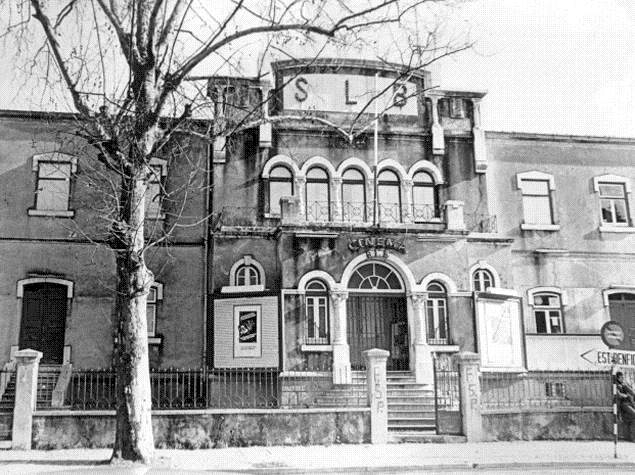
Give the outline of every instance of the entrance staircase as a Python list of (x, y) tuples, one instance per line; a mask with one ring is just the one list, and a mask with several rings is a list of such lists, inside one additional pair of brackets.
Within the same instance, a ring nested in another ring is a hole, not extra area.
[(409, 372), (398, 372), (388, 371), (387, 377), (388, 423), (388, 428), (392, 441), (398, 442), (407, 441), (415, 441), (422, 442), (426, 441), (426, 437), (436, 436), (436, 418), (434, 388), (430, 385), (416, 383), (414, 375)]
[(10, 448), (12, 434), (13, 412), (15, 400), (16, 376), (14, 371), (10, 376), (8, 381), (0, 398), (0, 449)]

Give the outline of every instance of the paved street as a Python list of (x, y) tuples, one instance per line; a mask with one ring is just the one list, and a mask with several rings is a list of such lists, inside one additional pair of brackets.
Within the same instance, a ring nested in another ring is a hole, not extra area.
[(187, 472), (196, 473), (439, 473), (574, 473), (580, 474), (603, 473), (635, 473), (635, 444), (622, 441), (618, 447), (618, 459), (613, 458), (613, 444), (605, 441), (593, 442), (512, 442), (453, 444), (336, 445), (332, 446), (272, 447), (257, 447), (186, 451), (182, 450), (157, 450), (157, 459), (152, 468), (138, 467), (109, 467), (106, 462), (110, 454), (110, 450), (16, 451), (0, 451), (0, 473), (111, 473), (124, 474), (150, 473), (155, 474)]

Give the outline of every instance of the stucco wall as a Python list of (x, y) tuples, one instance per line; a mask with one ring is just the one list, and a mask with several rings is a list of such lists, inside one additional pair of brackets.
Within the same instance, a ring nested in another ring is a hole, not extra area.
[[(229, 412), (218, 413), (193, 411), (169, 414), (153, 414), (152, 421), (156, 448), (191, 449), (252, 446), (333, 444), (338, 443), (370, 443), (370, 410), (316, 411), (279, 411)], [(41, 450), (79, 448), (98, 448), (113, 447), (115, 432), (115, 414), (93, 415), (86, 413), (82, 415), (35, 415), (33, 422), (33, 448)]]

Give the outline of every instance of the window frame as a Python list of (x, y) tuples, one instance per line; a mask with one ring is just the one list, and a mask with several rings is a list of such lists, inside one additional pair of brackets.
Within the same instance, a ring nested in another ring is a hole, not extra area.
[[(383, 168), (377, 174), (377, 192), (378, 218), (380, 222), (397, 223), (403, 223), (402, 200), (402, 180), (398, 171), (389, 168)], [(380, 188), (383, 186), (387, 186), (396, 187), (398, 194), (398, 203), (388, 203), (391, 205), (398, 205), (398, 219), (387, 221), (382, 218), (381, 208), (383, 203), (380, 197)], [(385, 173), (391, 173), (396, 179), (396, 181), (391, 180), (381, 179), (381, 175)]]
[[(424, 223), (436, 220), (440, 217), (439, 206), (438, 207), (439, 198), (438, 187), (434, 176), (429, 171), (421, 169), (415, 172), (412, 177), (411, 203), (413, 220), (416, 223)], [(432, 189), (432, 204), (433, 212), (431, 218), (416, 219), (417, 214), (414, 209), (418, 206), (431, 206), (428, 204), (417, 204), (415, 197), (415, 192), (417, 188)], [(428, 182), (417, 182), (416, 179), (417, 175), (426, 175), (431, 180)]]
[[(234, 293), (257, 292), (261, 292), (265, 290), (266, 278), (265, 268), (251, 255), (245, 255), (233, 263), (228, 274), (228, 285), (223, 286), (221, 289), (221, 293)], [(253, 267), (257, 272), (259, 283), (254, 285), (249, 284), (243, 285), (238, 285), (238, 270), (246, 266)]]
[[(167, 173), (167, 161), (153, 156), (148, 163), (149, 171), (146, 186), (145, 220), (162, 220), (166, 218), (163, 208), (163, 203), (165, 196), (165, 184)], [(158, 186), (158, 192), (152, 196), (149, 195), (154, 186)], [(152, 204), (157, 200), (157, 205)]]
[[(306, 283), (304, 301), (305, 310), (304, 335), (303, 344), (309, 346), (322, 346), (331, 344), (331, 334), (330, 327), (331, 323), (329, 286), (319, 278), (313, 278)], [(324, 309), (324, 324), (323, 326), (320, 317), (320, 309)], [(311, 284), (318, 284), (323, 288), (319, 289), (311, 289)], [(312, 321), (313, 337), (309, 336), (311, 326), (309, 321)], [(309, 311), (310, 306), (313, 310), (312, 320), (310, 317)], [(320, 332), (324, 335), (320, 337)], [(308, 304), (311, 300), (311, 305)]]
[[(325, 185), (326, 193), (327, 221), (330, 222), (332, 217), (331, 206), (331, 178), (329, 172), (319, 165), (309, 167), (305, 175), (305, 185), (304, 183), (305, 191), (305, 214), (307, 222), (321, 222), (321, 219), (311, 219), (309, 215), (310, 211), (309, 192), (309, 186), (312, 184), (320, 184)], [(315, 178), (309, 176), (311, 172), (316, 169), (324, 173), (325, 178)], [(321, 203), (318, 201), (313, 201), (310, 203)], [(320, 211), (320, 218), (322, 213)]]
[[(34, 155), (32, 159), (32, 170), (35, 174), (35, 185), (33, 206), (26, 211), (29, 216), (55, 217), (73, 218), (76, 213), (71, 207), (74, 177), (77, 172), (77, 157), (67, 154), (59, 152), (49, 153)], [(67, 183), (67, 202), (66, 209), (47, 209), (38, 203), (40, 194), (40, 186), (42, 182), (60, 182), (62, 181)], [(46, 178), (40, 177), (41, 165), (50, 165), (69, 167), (69, 173), (67, 178)]]
[[(630, 178), (616, 175), (607, 174), (593, 177), (593, 189), (597, 196), (597, 204), (599, 212), (599, 228), (600, 232), (613, 232), (626, 233), (635, 232), (633, 225), (633, 221), (634, 211), (632, 207), (632, 190)], [(621, 185), (624, 192), (624, 199), (627, 223), (623, 223), (611, 222), (605, 221), (602, 212), (602, 199), (609, 199), (607, 198), (602, 198), (600, 189), (601, 185)]]
[[(258, 268), (252, 263), (243, 263), (236, 269), (235, 274), (235, 285), (241, 287), (255, 285), (260, 285), (261, 279), (260, 272)], [(252, 284), (252, 277), (255, 277), (256, 282)], [(245, 279), (241, 285), (240, 281), (241, 279)], [(241, 275), (241, 271), (244, 271), (245, 275)]]
[[(448, 292), (446, 287), (442, 282), (434, 280), (429, 283), (426, 287), (427, 298), (426, 299), (426, 311), (425, 315), (426, 321), (426, 331), (427, 343), (431, 345), (451, 345), (449, 324), (448, 307)], [(440, 330), (442, 321), (446, 336), (442, 338)], [(440, 287), (440, 291), (430, 289), (435, 286)]]
[[(150, 288), (146, 297), (146, 316), (148, 327), (147, 326), (148, 334), (147, 333), (148, 338), (154, 338), (158, 337), (157, 328), (158, 312), (160, 307), (163, 300), (163, 284), (159, 282), (153, 282)], [(152, 331), (150, 331), (148, 308), (153, 308), (153, 312), (154, 314), (152, 320), (153, 320)], [(155, 298), (152, 300), (150, 300), (150, 296), (152, 291), (154, 291)]]
[[(472, 272), (472, 284), (474, 292), (486, 292), (489, 287), (495, 287), (495, 279), (493, 273), (488, 269), (481, 267), (479, 267)], [(485, 285), (485, 280), (482, 275), (488, 276), (490, 282), (489, 286)], [(476, 285), (478, 281), (478, 286)]]
[[(553, 289), (534, 289), (529, 294), (529, 304), (532, 308), (532, 312), (534, 317), (535, 329), (535, 333), (541, 335), (561, 335), (566, 334), (563, 294)], [(536, 298), (542, 296), (557, 297), (558, 301), (558, 305), (540, 305), (536, 304)], [(558, 316), (560, 331), (555, 333), (553, 329), (551, 312), (555, 312), (558, 311)], [(539, 318), (537, 312), (543, 312), (544, 325), (546, 332), (539, 331), (538, 318)]]
[[(522, 231), (560, 231), (560, 226), (557, 221), (557, 216), (555, 202), (555, 181), (552, 175), (537, 171), (517, 173), (517, 187), (521, 192), (522, 211), (523, 220), (520, 226)], [(546, 197), (548, 202), (550, 223), (535, 223), (527, 222), (527, 207), (525, 197)], [(529, 182), (547, 182), (547, 194), (542, 194), (530, 193), (527, 188)]]
[[(285, 164), (281, 163), (275, 163), (271, 168), (267, 179), (268, 181), (267, 186), (268, 208), (267, 214), (273, 217), (281, 217), (281, 210), (278, 202), (278, 211), (272, 211), (272, 202), (271, 195), (272, 183), (290, 183), (291, 196), (295, 196), (294, 171)], [(282, 168), (286, 169), (289, 174), (289, 178), (271, 177), (271, 172), (274, 172), (278, 168)]]
[[(360, 223), (368, 222), (368, 205), (366, 189), (367, 184), (364, 172), (355, 167), (348, 167), (341, 173), (342, 181), (341, 186), (342, 208), (342, 221), (350, 221), (350, 210), (347, 215), (346, 208), (347, 203), (354, 203), (349, 201), (344, 201), (345, 193), (345, 186), (361, 186), (363, 198), (361, 203), (362, 209), (362, 219), (353, 221), (351, 222), (362, 222)], [(354, 171), (362, 177), (358, 179), (345, 178), (346, 172)]]

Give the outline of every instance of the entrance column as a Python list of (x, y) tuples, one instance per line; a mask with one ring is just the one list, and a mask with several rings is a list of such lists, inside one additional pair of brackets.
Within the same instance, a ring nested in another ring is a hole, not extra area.
[(425, 308), (427, 297), (427, 292), (412, 292), (410, 296), (412, 304), (414, 320), (414, 369), (416, 382), (420, 384), (432, 384), (434, 380), (432, 355), (430, 346), (427, 342)]
[(334, 309), (334, 333), (332, 342), (333, 356), (333, 380), (334, 384), (350, 384), (352, 380), (350, 358), (350, 349), (347, 340), (347, 317), (346, 304), (348, 297), (348, 291), (335, 290), (330, 293)]

